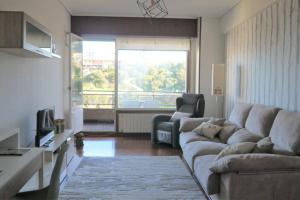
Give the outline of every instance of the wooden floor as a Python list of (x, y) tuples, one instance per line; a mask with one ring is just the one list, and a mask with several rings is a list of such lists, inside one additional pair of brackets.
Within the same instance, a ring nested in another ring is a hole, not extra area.
[(168, 156), (181, 155), (181, 150), (177, 149), (173, 149), (170, 145), (164, 144), (158, 144), (152, 145), (150, 138), (144, 137), (130, 137), (118, 136), (114, 137), (110, 136), (97, 136), (95, 137), (86, 137), (84, 140), (84, 145), (82, 149), (77, 149), (77, 155), (81, 157), (83, 156), (90, 157), (88, 156), (105, 157), (124, 156), (129, 156), (133, 155), (135, 156), (139, 155), (156, 156)]

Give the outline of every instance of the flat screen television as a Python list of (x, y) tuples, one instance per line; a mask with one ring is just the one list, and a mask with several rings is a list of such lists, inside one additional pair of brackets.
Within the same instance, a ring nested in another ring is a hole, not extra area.
[(37, 113), (37, 125), (35, 141), (35, 146), (38, 147), (42, 146), (54, 137), (55, 126), (54, 119), (54, 113), (55, 113), (54, 109), (46, 108), (48, 109), (39, 110)]

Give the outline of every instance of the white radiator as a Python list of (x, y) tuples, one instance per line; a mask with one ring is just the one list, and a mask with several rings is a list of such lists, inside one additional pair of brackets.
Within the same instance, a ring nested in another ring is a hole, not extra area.
[(119, 132), (128, 133), (150, 133), (151, 131), (152, 117), (156, 114), (160, 114), (158, 113), (119, 113), (118, 115), (119, 117), (118, 122), (119, 128)]

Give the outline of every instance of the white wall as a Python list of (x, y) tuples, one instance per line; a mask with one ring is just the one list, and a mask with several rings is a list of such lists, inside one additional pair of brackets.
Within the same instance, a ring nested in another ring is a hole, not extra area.
[[(219, 18), (202, 18), (201, 34), (200, 67), (200, 93), (204, 94), (205, 98), (205, 116), (211, 117), (212, 116), (216, 116), (217, 108), (216, 97), (211, 96), (212, 69), (211, 68), (212, 64), (220, 64), (225, 63), (225, 36), (221, 30), (221, 22)], [(220, 100), (219, 103), (223, 103)]]
[(63, 94), (64, 76), (64, 70), (68, 65), (64, 57), (65, 51), (65, 32), (70, 32), (70, 16), (61, 4), (56, 0), (0, 0), (0, 10), (24, 11), (49, 29), (53, 34), (57, 50), (63, 57), (62, 59), (54, 59), (23, 58), (3, 53), (0, 53), (0, 127), (13, 127), (20, 128), (21, 132), (21, 144), (24, 146), (29, 144), (34, 138), (36, 126), (36, 114), (37, 110), (51, 106), (55, 106), (57, 118), (64, 118), (64, 98)]
[(223, 17), (221, 21), (222, 29), (223, 32), (227, 32), (233, 28), (235, 26), (243, 22), (247, 19), (253, 16), (258, 12), (265, 8), (269, 5), (276, 0), (242, 0), (234, 7)]

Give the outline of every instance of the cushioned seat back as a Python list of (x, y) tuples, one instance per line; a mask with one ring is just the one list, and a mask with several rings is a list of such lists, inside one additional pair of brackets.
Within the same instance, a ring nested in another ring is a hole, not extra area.
[(204, 105), (205, 107), (204, 96), (201, 94), (188, 94), (184, 93), (182, 97), (178, 98), (176, 103), (177, 107), (177, 111), (187, 113), (192, 113), (193, 115), (193, 117), (202, 117), (204, 113)]
[(262, 137), (266, 137), (269, 135), (272, 125), (277, 114), (278, 114), (279, 108), (272, 107), (261, 105), (253, 105), (253, 106), (250, 112), (246, 121), (245, 128), (249, 131), (254, 134)]
[(270, 132), (270, 136), (276, 148), (277, 149), (282, 151), (283, 152), (287, 152), (294, 153), (298, 155), (300, 155), (300, 113), (290, 112), (283, 110), (281, 110), (276, 117)]
[(252, 107), (253, 106), (249, 104), (239, 103), (235, 105), (234, 109), (233, 109), (229, 118), (229, 121), (234, 124), (240, 128), (244, 128), (245, 127), (245, 123), (249, 113)]

